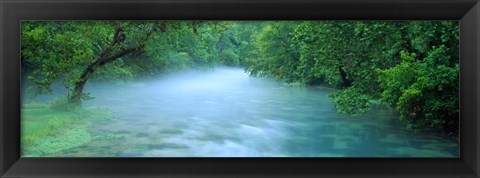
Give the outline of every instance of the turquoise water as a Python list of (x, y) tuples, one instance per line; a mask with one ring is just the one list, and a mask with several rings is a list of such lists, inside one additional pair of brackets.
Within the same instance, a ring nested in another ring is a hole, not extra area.
[(84, 102), (86, 106), (108, 107), (114, 114), (114, 120), (96, 122), (90, 132), (96, 134), (111, 134), (122, 135), (124, 139), (104, 141), (100, 140), (81, 147), (58, 154), (62, 156), (83, 157), (237, 157), (458, 157), (457, 141), (449, 136), (431, 131), (427, 131), (415, 134), (405, 129), (405, 126), (394, 113), (385, 110), (375, 109), (366, 114), (354, 117), (337, 113), (328, 94), (334, 92), (334, 89), (323, 87), (302, 87), (288, 86), (272, 80), (249, 77), (242, 69), (232, 68), (219, 68), (213, 71), (189, 72), (163, 77), (157, 79), (115, 86), (104, 84), (88, 83), (86, 90), (97, 98)]

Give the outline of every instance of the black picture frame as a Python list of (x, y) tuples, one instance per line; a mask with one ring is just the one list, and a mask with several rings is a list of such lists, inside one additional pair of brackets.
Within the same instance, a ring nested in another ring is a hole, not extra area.
[[(478, 0), (137, 0), (0, 0), (0, 37), (1, 41), (0, 48), (0, 177), (157, 177), (447, 177), (464, 178), (480, 176), (479, 106), (480, 98), (480, 84), (479, 80), (480, 64), (480, 4)], [(461, 25), (460, 46), (460, 89), (460, 158), (240, 158), (20, 158), (20, 21), (25, 20), (162, 20), (160, 19), (177, 20), (181, 19), (202, 20), (459, 20)]]

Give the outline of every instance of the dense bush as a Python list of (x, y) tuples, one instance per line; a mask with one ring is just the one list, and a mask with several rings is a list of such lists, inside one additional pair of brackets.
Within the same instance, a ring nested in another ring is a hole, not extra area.
[(280, 23), (273, 22), (264, 27), (260, 33), (255, 36), (255, 48), (246, 66), (247, 70), (251, 75), (271, 77), (288, 82), (301, 83), (309, 85), (327, 85), (341, 89), (339, 92), (331, 95), (335, 106), (340, 113), (355, 115), (367, 112), (373, 101), (381, 100), (393, 110), (399, 112), (400, 118), (408, 123), (408, 127), (414, 130), (427, 127), (442, 129), (452, 134), (458, 134), (458, 103), (459, 51), (458, 22), (450, 21), (397, 21), (391, 22), (381, 21), (323, 21), (315, 22), (310, 21), (299, 23), (286, 22)]
[(410, 128), (417, 129), (423, 126), (427, 126), (435, 128), (441, 128), (453, 134), (457, 134), (459, 118), (458, 88), (459, 66), (453, 61), (448, 53), (449, 50), (444, 46), (435, 47), (429, 52), (427, 57), (420, 62), (416, 62), (415, 55), (413, 53), (409, 56), (402, 54), (404, 61), (397, 66), (381, 71), (379, 78), (380, 86), (383, 90), (381, 97), (391, 106), (400, 112), (400, 118), (407, 121)]

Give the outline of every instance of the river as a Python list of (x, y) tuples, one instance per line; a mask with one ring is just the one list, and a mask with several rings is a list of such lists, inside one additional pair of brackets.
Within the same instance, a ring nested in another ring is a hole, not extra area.
[(97, 98), (84, 102), (85, 106), (106, 107), (114, 113), (114, 119), (109, 121), (98, 121), (93, 126), (91, 132), (97, 134), (105, 134), (112, 133), (125, 136), (123, 140), (111, 141), (95, 141), (85, 146), (60, 154), (70, 156), (102, 157), (106, 156), (123, 157), (457, 157), (459, 153), (456, 140), (443, 134), (430, 131), (415, 134), (405, 129), (405, 124), (398, 120), (398, 116), (387, 110), (375, 109), (363, 115), (354, 117), (337, 113), (328, 95), (336, 90), (324, 87), (307, 87), (289, 86), (270, 79), (249, 77), (241, 68), (218, 68), (211, 71), (194, 71), (161, 77), (155, 80), (147, 80), (136, 83), (112, 86), (113, 85), (89, 83), (85, 89)]

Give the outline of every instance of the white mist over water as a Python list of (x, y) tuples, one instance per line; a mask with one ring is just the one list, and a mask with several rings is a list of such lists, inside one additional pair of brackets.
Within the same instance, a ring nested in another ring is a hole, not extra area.
[(401, 157), (407, 156), (424, 157), (447, 157), (458, 156), (457, 146), (454, 141), (445, 139), (441, 134), (432, 133), (414, 134), (406, 130), (404, 125), (391, 112), (376, 110), (358, 117), (352, 117), (337, 113), (328, 94), (336, 90), (322, 87), (295, 87), (287, 86), (269, 79), (255, 78), (248, 76), (241, 68), (218, 68), (212, 71), (195, 71), (177, 74), (153, 80), (123, 85), (115, 85), (92, 83), (87, 84), (86, 90), (97, 98), (85, 102), (85, 106), (106, 107), (114, 113), (114, 120), (97, 122), (93, 128), (93, 133), (104, 134), (112, 133), (124, 135), (125, 139), (119, 141), (95, 142), (59, 155), (76, 156), (89, 156), (150, 157), (283, 157)]

